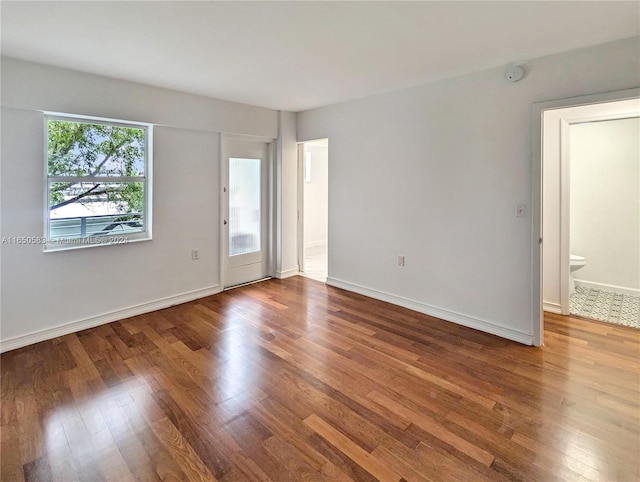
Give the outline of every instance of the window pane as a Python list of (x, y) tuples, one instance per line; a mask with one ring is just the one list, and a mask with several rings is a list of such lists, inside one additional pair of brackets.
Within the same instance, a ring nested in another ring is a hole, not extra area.
[(85, 182), (69, 183), (51, 182), (49, 186), (49, 238), (53, 240), (64, 238), (77, 238), (90, 236), (111, 235), (119, 235), (144, 231), (144, 182)]
[(48, 149), (47, 154), (48, 176), (120, 176), (133, 177), (145, 175), (145, 130), (141, 128), (86, 123), (73, 121), (51, 119), (47, 121)]
[(229, 163), (229, 254), (232, 256), (259, 251), (261, 243), (261, 159), (248, 159), (230, 158)]

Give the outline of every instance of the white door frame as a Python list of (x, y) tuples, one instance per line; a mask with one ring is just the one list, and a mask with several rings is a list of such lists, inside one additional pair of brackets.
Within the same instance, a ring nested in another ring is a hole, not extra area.
[(304, 211), (305, 169), (305, 159), (304, 150), (305, 144), (309, 144), (323, 140), (328, 140), (328, 138), (321, 138), (297, 142), (297, 217), (298, 221), (297, 226), (297, 246), (298, 268), (300, 273), (304, 273), (305, 268), (304, 264), (305, 254), (304, 225)]
[[(630, 89), (536, 103), (533, 107), (533, 124), (532, 201), (532, 309), (531, 317), (533, 326), (533, 346), (542, 346), (544, 342), (544, 318), (542, 293), (542, 253), (543, 243), (542, 220), (542, 190), (543, 146), (544, 139), (543, 126), (543, 112), (550, 110), (604, 103), (621, 100), (631, 99), (640, 97), (640, 88)], [(561, 139), (561, 155), (562, 183), (561, 216), (567, 217), (569, 213), (568, 186), (569, 143), (568, 130), (571, 124), (586, 121), (582, 119), (564, 119), (562, 125), (563, 132)], [(566, 263), (562, 262), (561, 273), (561, 305), (565, 302), (568, 307), (569, 285), (569, 265), (570, 249), (568, 227), (561, 223), (561, 256), (563, 260), (566, 256)]]
[(275, 273), (276, 245), (276, 217), (275, 208), (276, 204), (275, 175), (275, 159), (276, 139), (267, 137), (239, 135), (220, 133), (220, 150), (219, 154), (220, 164), (220, 221), (219, 230), (220, 236), (219, 277), (221, 290), (227, 289), (226, 279), (228, 244), (224, 223), (227, 218), (228, 206), (228, 197), (225, 192), (228, 176), (226, 159), (227, 145), (231, 141), (268, 143), (267, 175), (268, 203), (267, 224), (268, 228), (266, 253), (267, 257), (266, 264), (266, 272), (268, 277), (273, 277)]
[(304, 261), (304, 208), (304, 141), (297, 144), (297, 226), (297, 253), (299, 272), (304, 273)]

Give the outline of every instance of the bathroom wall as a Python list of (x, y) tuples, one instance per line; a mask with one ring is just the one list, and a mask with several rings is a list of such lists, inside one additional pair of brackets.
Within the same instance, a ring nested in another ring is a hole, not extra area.
[(328, 146), (308, 144), (305, 144), (305, 152), (311, 153), (311, 182), (304, 182), (304, 238), (305, 248), (317, 246), (326, 245), (328, 238)]
[(574, 273), (575, 280), (582, 280), (595, 287), (602, 285), (603, 288), (620, 287), (640, 295), (640, 118), (632, 118), (572, 125), (570, 131), (570, 239), (571, 253), (587, 257), (587, 266)]

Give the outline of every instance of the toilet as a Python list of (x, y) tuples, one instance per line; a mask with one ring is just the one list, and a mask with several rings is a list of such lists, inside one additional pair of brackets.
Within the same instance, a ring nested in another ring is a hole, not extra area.
[(570, 257), (570, 296), (575, 293), (575, 282), (573, 273), (586, 265), (586, 258), (578, 255), (571, 254)]

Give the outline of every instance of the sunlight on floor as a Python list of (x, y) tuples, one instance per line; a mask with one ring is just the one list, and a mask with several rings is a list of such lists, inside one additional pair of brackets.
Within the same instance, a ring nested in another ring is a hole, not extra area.
[(328, 265), (328, 252), (327, 245), (308, 248), (305, 250), (304, 269), (304, 273), (301, 274), (308, 278), (324, 282), (326, 282)]

